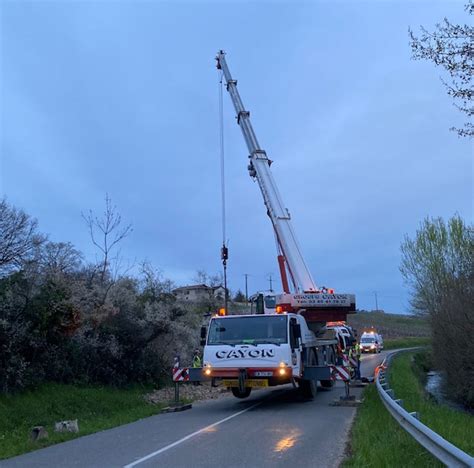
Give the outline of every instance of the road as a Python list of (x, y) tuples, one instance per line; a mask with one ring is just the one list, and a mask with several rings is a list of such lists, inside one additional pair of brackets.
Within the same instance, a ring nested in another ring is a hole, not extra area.
[[(0, 468), (89, 467), (93, 468), (124, 467), (130, 468), (169, 467), (275, 467), (284, 466), (313, 467), (335, 467), (342, 460), (355, 408), (330, 406), (333, 400), (344, 394), (343, 384), (339, 382), (330, 392), (319, 387), (317, 396), (311, 401), (303, 401), (291, 385), (256, 391), (248, 399), (240, 400), (231, 397), (196, 403), (190, 411), (157, 415), (139, 421), (56, 445), (0, 462)], [(363, 355), (361, 368), (363, 376), (371, 376), (386, 353), (376, 355)], [(351, 389), (354, 394), (359, 395), (362, 389)]]

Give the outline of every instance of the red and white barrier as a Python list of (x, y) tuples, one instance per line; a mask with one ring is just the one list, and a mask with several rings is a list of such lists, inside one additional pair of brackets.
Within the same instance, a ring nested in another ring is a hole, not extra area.
[(350, 369), (347, 368), (343, 366), (331, 366), (332, 368), (332, 376), (333, 380), (351, 381), (350, 380)]
[(173, 367), (173, 381), (176, 382), (189, 381), (189, 372), (188, 368), (181, 368)]

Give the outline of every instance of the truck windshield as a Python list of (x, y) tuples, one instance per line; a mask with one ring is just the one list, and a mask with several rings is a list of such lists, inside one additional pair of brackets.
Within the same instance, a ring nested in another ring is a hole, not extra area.
[(265, 303), (265, 307), (269, 309), (275, 309), (276, 307), (276, 297), (274, 296), (265, 296), (264, 301)]
[(261, 316), (249, 317), (227, 318), (216, 318), (211, 321), (208, 337), (207, 345), (230, 344), (228, 345), (245, 344), (260, 344), (267, 343), (278, 344), (287, 343), (287, 315), (277, 315), (275, 316)]
[(361, 343), (366, 343), (368, 344), (373, 343), (375, 342), (375, 338), (373, 337), (363, 337), (365, 338), (361, 338)]

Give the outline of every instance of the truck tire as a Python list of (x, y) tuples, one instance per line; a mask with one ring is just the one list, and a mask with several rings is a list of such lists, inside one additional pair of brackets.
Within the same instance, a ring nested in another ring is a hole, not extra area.
[[(317, 390), (317, 381), (309, 379), (310, 380), (305, 380), (301, 379), (299, 382), (299, 386), (300, 392), (303, 398), (308, 399), (312, 399), (316, 396)], [(311, 350), (309, 356), (307, 364), (311, 366), (312, 365), (317, 365), (317, 359), (314, 350)]]
[[(335, 355), (334, 348), (330, 347), (327, 352), (327, 364), (330, 365), (335, 365)], [(330, 380), (320, 380), (320, 383), (323, 388), (332, 388), (334, 384), (334, 380), (328, 379)]]
[(250, 387), (246, 387), (244, 392), (241, 392), (239, 388), (235, 387), (231, 387), (232, 394), (237, 398), (244, 399), (242, 398), (247, 398), (250, 394), (252, 389)]

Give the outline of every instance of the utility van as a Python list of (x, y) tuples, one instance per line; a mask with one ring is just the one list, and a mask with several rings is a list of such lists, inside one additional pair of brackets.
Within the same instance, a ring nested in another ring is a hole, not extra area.
[(360, 339), (360, 347), (362, 353), (379, 353), (383, 348), (383, 340), (382, 336), (377, 333), (373, 332), (364, 332)]

